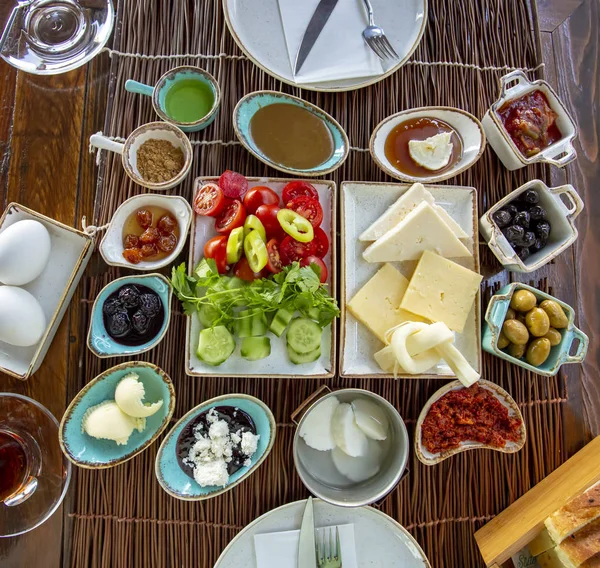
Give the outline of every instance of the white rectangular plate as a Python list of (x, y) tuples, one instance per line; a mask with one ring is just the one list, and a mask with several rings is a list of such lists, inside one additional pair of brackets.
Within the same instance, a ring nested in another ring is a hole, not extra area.
[[(358, 241), (359, 236), (403, 194), (410, 188), (410, 184), (343, 182), (341, 186), (342, 201), (342, 285), (340, 306), (342, 311), (341, 333), (340, 374), (346, 377), (393, 377), (381, 369), (372, 356), (384, 346), (376, 337), (345, 308), (356, 293), (381, 267), (382, 263), (367, 263), (361, 255), (370, 243)], [(470, 238), (461, 240), (472, 253), (474, 257), (452, 260), (474, 271), (479, 273), (477, 214), (477, 200), (476, 189), (467, 187), (426, 185), (426, 189), (432, 194), (438, 204), (450, 214)], [(456, 333), (455, 345), (475, 369), (479, 372), (481, 368), (480, 317), (480, 297), (479, 292), (462, 333)], [(426, 375), (401, 375), (410, 378), (446, 378), (455, 376), (443, 362)], [(417, 261), (391, 263), (409, 280), (413, 274)]]
[[(216, 367), (208, 365), (195, 356), (201, 325), (196, 314), (188, 318), (186, 332), (186, 373), (191, 376), (220, 376), (269, 377), (286, 378), (298, 376), (309, 376), (315, 378), (329, 378), (335, 374), (336, 332), (335, 324), (324, 329), (321, 358), (313, 363), (294, 365), (288, 358), (284, 335), (280, 338), (271, 333), (266, 334), (271, 338), (271, 353), (269, 357), (258, 361), (249, 361), (241, 357), (239, 340), (233, 354), (222, 364)], [(329, 289), (335, 291), (336, 265), (336, 207), (335, 182), (321, 180), (311, 182), (318, 192), (324, 215), (321, 227), (330, 238), (330, 249), (324, 260), (328, 270), (328, 281)], [(193, 215), (191, 231), (191, 243), (187, 273), (191, 274), (202, 258), (204, 245), (208, 240), (218, 234), (214, 228), (214, 218)], [(281, 196), (283, 188), (292, 179), (272, 178), (248, 178), (249, 188), (262, 185), (269, 187)], [(202, 181), (211, 182), (219, 179), (206, 177)]]

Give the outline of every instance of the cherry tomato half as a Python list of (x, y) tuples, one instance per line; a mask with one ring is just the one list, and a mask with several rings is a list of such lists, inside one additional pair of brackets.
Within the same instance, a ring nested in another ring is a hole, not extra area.
[(233, 199), (239, 199), (241, 200), (248, 189), (248, 182), (244, 176), (236, 172), (227, 170), (220, 176), (218, 184), (223, 191), (225, 197)]
[(302, 266), (309, 266), (313, 264), (317, 265), (320, 269), (320, 282), (323, 283), (327, 282), (328, 274), (327, 268), (325, 264), (322, 259), (317, 256), (312, 255), (301, 259), (300, 264)]
[(308, 256), (314, 255), (315, 249), (315, 245), (314, 241), (306, 242), (300, 242), (287, 235), (281, 243), (279, 250), (282, 261), (285, 266), (295, 261), (299, 261)]
[(222, 210), (225, 204), (225, 198), (222, 190), (217, 184), (209, 183), (197, 188), (193, 203), (193, 209), (198, 215), (209, 216), (217, 216)]
[(278, 206), (271, 204), (265, 204), (258, 207), (255, 214), (264, 226), (268, 239), (276, 238), (276, 239), (281, 240), (286, 236), (277, 218), (277, 214), (280, 209)]
[(304, 196), (300, 196), (286, 203), (286, 208), (296, 212), (303, 217), (310, 221), (313, 227), (319, 227), (323, 219), (323, 210), (318, 200)]
[(279, 242), (275, 239), (270, 239), (267, 244), (268, 259), (267, 266), (268, 270), (272, 273), (279, 273), (283, 268), (283, 263), (280, 252), (280, 246)]
[(319, 198), (318, 193), (314, 186), (306, 181), (297, 180), (288, 183), (284, 188), (282, 194), (283, 203), (287, 203), (293, 199), (300, 196), (306, 196), (318, 200)]
[(315, 255), (320, 258), (324, 258), (327, 254), (330, 246), (329, 239), (327, 235), (324, 230), (319, 227), (314, 229), (314, 239), (316, 246)]
[(212, 238), (207, 241), (204, 247), (204, 254), (205, 258), (210, 258), (215, 260), (219, 274), (223, 274), (228, 271), (227, 258), (227, 244), (228, 236), (218, 236)]
[(264, 277), (264, 270), (258, 273), (254, 273), (250, 267), (248, 262), (246, 258), (242, 257), (239, 262), (235, 264), (234, 271), (234, 275), (239, 278), (243, 280), (251, 282), (252, 281)]
[(219, 233), (228, 233), (235, 228), (243, 226), (246, 216), (246, 212), (241, 202), (236, 199), (227, 199), (224, 208), (216, 219), (215, 228)]
[(246, 209), (249, 214), (254, 214), (260, 205), (279, 205), (279, 196), (271, 189), (265, 186), (255, 186), (257, 187), (250, 188), (244, 196), (243, 203)]

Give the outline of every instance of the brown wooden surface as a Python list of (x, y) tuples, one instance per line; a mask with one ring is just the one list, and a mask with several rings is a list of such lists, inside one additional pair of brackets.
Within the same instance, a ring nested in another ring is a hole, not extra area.
[[(575, 247), (563, 255), (547, 274), (551, 286), (562, 299), (578, 306), (580, 327), (590, 335), (590, 351), (583, 367), (570, 366), (567, 373), (568, 402), (565, 406), (565, 434), (569, 455), (600, 431), (599, 339), (595, 333), (600, 323), (600, 305), (596, 283), (600, 278), (598, 261), (600, 230), (590, 221), (600, 215), (600, 161), (598, 155), (599, 46), (598, 42), (599, 0), (538, 0), (539, 24), (547, 78), (555, 86), (575, 115), (580, 131), (577, 147), (579, 159), (565, 170), (552, 172), (554, 184), (570, 182), (578, 189), (586, 204), (586, 210), (578, 223), (580, 237)], [(3, 205), (16, 201), (66, 223), (78, 226), (82, 215), (92, 216), (97, 170), (87, 151), (89, 135), (103, 128), (110, 61), (105, 53), (83, 69), (53, 77), (39, 77), (19, 73), (0, 60), (0, 188)], [(38, 400), (60, 418), (67, 402), (74, 394), (66, 386), (77, 373), (80, 341), (84, 340), (85, 322), (79, 319), (80, 289), (60, 327), (43, 366), (33, 378), (24, 383), (0, 376), (0, 390), (23, 393)], [(4, 567), (30, 566), (51, 567), (60, 566), (68, 547), (69, 525), (63, 526), (62, 510), (36, 531), (22, 537), (0, 540), (0, 564)], [(0, 15), (3, 22), (11, 2), (0, 2)], [(68, 495), (64, 509), (69, 510)]]

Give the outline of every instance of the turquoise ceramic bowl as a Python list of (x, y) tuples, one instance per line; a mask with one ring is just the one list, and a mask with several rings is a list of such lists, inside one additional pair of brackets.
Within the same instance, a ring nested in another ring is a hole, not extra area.
[[(251, 475), (266, 458), (273, 446), (276, 432), (276, 424), (271, 410), (259, 399), (243, 394), (230, 394), (214, 398), (194, 408), (181, 418), (163, 441), (159, 449), (155, 464), (155, 473), (160, 484), (167, 493), (176, 498), (189, 501), (204, 500), (223, 494)], [(243, 467), (230, 477), (229, 484), (224, 487), (214, 486), (202, 487), (198, 484), (182, 470), (178, 463), (176, 453), (176, 446), (179, 435), (187, 424), (203, 412), (215, 406), (231, 406), (239, 408), (251, 416), (256, 426), (257, 432), (260, 436), (257, 449), (251, 460), (251, 466)]]
[[(101, 358), (130, 356), (140, 354), (154, 348), (163, 338), (169, 326), (171, 314), (171, 302), (172, 290), (169, 282), (163, 275), (155, 273), (144, 275), (123, 277), (114, 280), (104, 287), (98, 295), (93, 305), (90, 325), (87, 340), (87, 346), (97, 357)], [(129, 346), (118, 343), (107, 332), (103, 322), (102, 307), (106, 299), (121, 287), (128, 284), (137, 284), (146, 286), (156, 292), (162, 301), (165, 312), (164, 322), (158, 334), (151, 340), (139, 346)]]
[[(249, 94), (242, 98), (235, 107), (233, 114), (233, 124), (237, 137), (247, 150), (264, 163), (278, 170), (297, 176), (321, 176), (335, 170), (346, 160), (349, 150), (349, 143), (346, 133), (338, 122), (328, 114), (313, 104), (296, 97), (274, 91), (258, 91)], [(274, 162), (261, 152), (254, 142), (250, 132), (250, 122), (255, 113), (261, 108), (276, 103), (290, 104), (304, 108), (323, 120), (331, 133), (334, 143), (334, 151), (329, 160), (311, 169), (298, 169), (290, 168)]]
[[(589, 341), (588, 336), (574, 325), (574, 310), (568, 305), (554, 297), (528, 285), (515, 282), (502, 288), (498, 293), (492, 296), (485, 315), (482, 344), (484, 350), (510, 362), (525, 368), (534, 373), (546, 376), (552, 376), (556, 375), (561, 365), (567, 363), (579, 363), (583, 361), (587, 352)], [(498, 339), (513, 293), (521, 289), (530, 290), (540, 301), (547, 300), (553, 300), (562, 307), (568, 318), (568, 325), (566, 329), (559, 330), (562, 336), (560, 344), (551, 348), (550, 354), (546, 361), (539, 367), (532, 366), (525, 361), (512, 357), (498, 347)], [(570, 355), (573, 343), (577, 339), (579, 343), (575, 355)]]
[[(115, 466), (130, 459), (144, 450), (153, 443), (168, 425), (175, 407), (175, 394), (171, 380), (165, 372), (153, 364), (144, 362), (126, 362), (109, 369), (90, 381), (77, 395), (66, 410), (59, 427), (59, 441), (63, 452), (67, 458), (77, 466), (89, 469), (101, 469)], [(113, 441), (94, 438), (82, 431), (82, 420), (85, 413), (89, 408), (107, 400), (113, 400), (117, 383), (130, 372), (136, 372), (145, 389), (145, 401), (154, 402), (163, 399), (163, 404), (157, 412), (146, 419), (146, 427), (142, 433), (134, 430), (126, 445), (118, 445)]]

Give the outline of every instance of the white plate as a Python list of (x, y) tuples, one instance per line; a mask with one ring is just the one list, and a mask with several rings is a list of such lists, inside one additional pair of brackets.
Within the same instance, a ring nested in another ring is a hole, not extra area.
[[(336, 507), (315, 498), (314, 502), (315, 527), (338, 525), (354, 523), (357, 564), (359, 568), (394, 568), (430, 568), (430, 564), (421, 548), (411, 535), (402, 526), (385, 514), (371, 507), (348, 509)], [(306, 501), (302, 500), (284, 505), (263, 515), (251, 523), (234, 538), (219, 557), (214, 568), (262, 568), (256, 566), (254, 547), (254, 535), (263, 533), (296, 530), (300, 528)]]
[[(383, 372), (372, 356), (385, 346), (379, 340), (344, 307), (356, 293), (381, 267), (382, 263), (367, 263), (361, 255), (368, 244), (358, 240), (359, 235), (366, 229), (412, 185), (377, 183), (342, 182), (342, 287), (340, 305), (342, 312), (342, 345), (340, 361), (340, 375), (348, 377), (354, 376), (385, 377), (394, 376)], [(469, 238), (461, 240), (472, 254), (472, 258), (451, 259), (459, 264), (479, 273), (477, 200), (476, 189), (467, 187), (426, 185), (426, 189), (432, 194), (438, 204), (448, 212), (467, 234)], [(471, 365), (479, 372), (481, 368), (480, 311), (479, 292), (462, 333), (456, 333), (455, 345)], [(410, 378), (446, 378), (455, 376), (447, 365), (441, 363), (429, 375), (404, 375)], [(417, 260), (392, 264), (409, 280), (413, 274)]]
[[(241, 357), (239, 340), (233, 354), (222, 364), (216, 367), (208, 365), (195, 356), (201, 325), (196, 314), (188, 318), (186, 326), (186, 373), (191, 376), (216, 376), (273, 377), (282, 378), (298, 376), (309, 376), (315, 378), (328, 378), (333, 376), (335, 371), (335, 358), (336, 336), (335, 326), (329, 326), (324, 330), (321, 348), (322, 354), (320, 359), (312, 363), (294, 365), (288, 358), (284, 334), (280, 339), (269, 331), (267, 335), (271, 340), (271, 353), (269, 357), (258, 361), (249, 361)], [(330, 239), (330, 249), (324, 260), (328, 270), (328, 281), (329, 289), (335, 291), (336, 262), (335, 239), (336, 209), (335, 182), (323, 180), (311, 182), (319, 194), (319, 199), (323, 209), (323, 220), (321, 226)], [(191, 274), (202, 258), (204, 245), (211, 238), (218, 235), (214, 227), (214, 218), (193, 215), (191, 231), (191, 242), (187, 273)], [(271, 178), (248, 178), (249, 188), (263, 185), (269, 187), (281, 196), (283, 187), (293, 179)], [(216, 182), (219, 178), (205, 177), (203, 182)]]
[[(394, 72), (404, 64), (419, 44), (425, 28), (427, 13), (427, 0), (404, 0), (400, 1), (380, 0), (372, 0), (375, 22), (383, 27), (389, 40), (400, 57), (400, 61), (377, 77), (349, 79), (312, 84), (304, 84), (295, 82), (287, 50), (279, 8), (278, 0), (223, 0), (223, 7), (228, 28), (237, 44), (248, 57), (263, 70), (283, 82), (310, 90), (325, 91), (345, 91), (360, 88), (378, 82)], [(365, 11), (365, 28), (368, 23)]]

